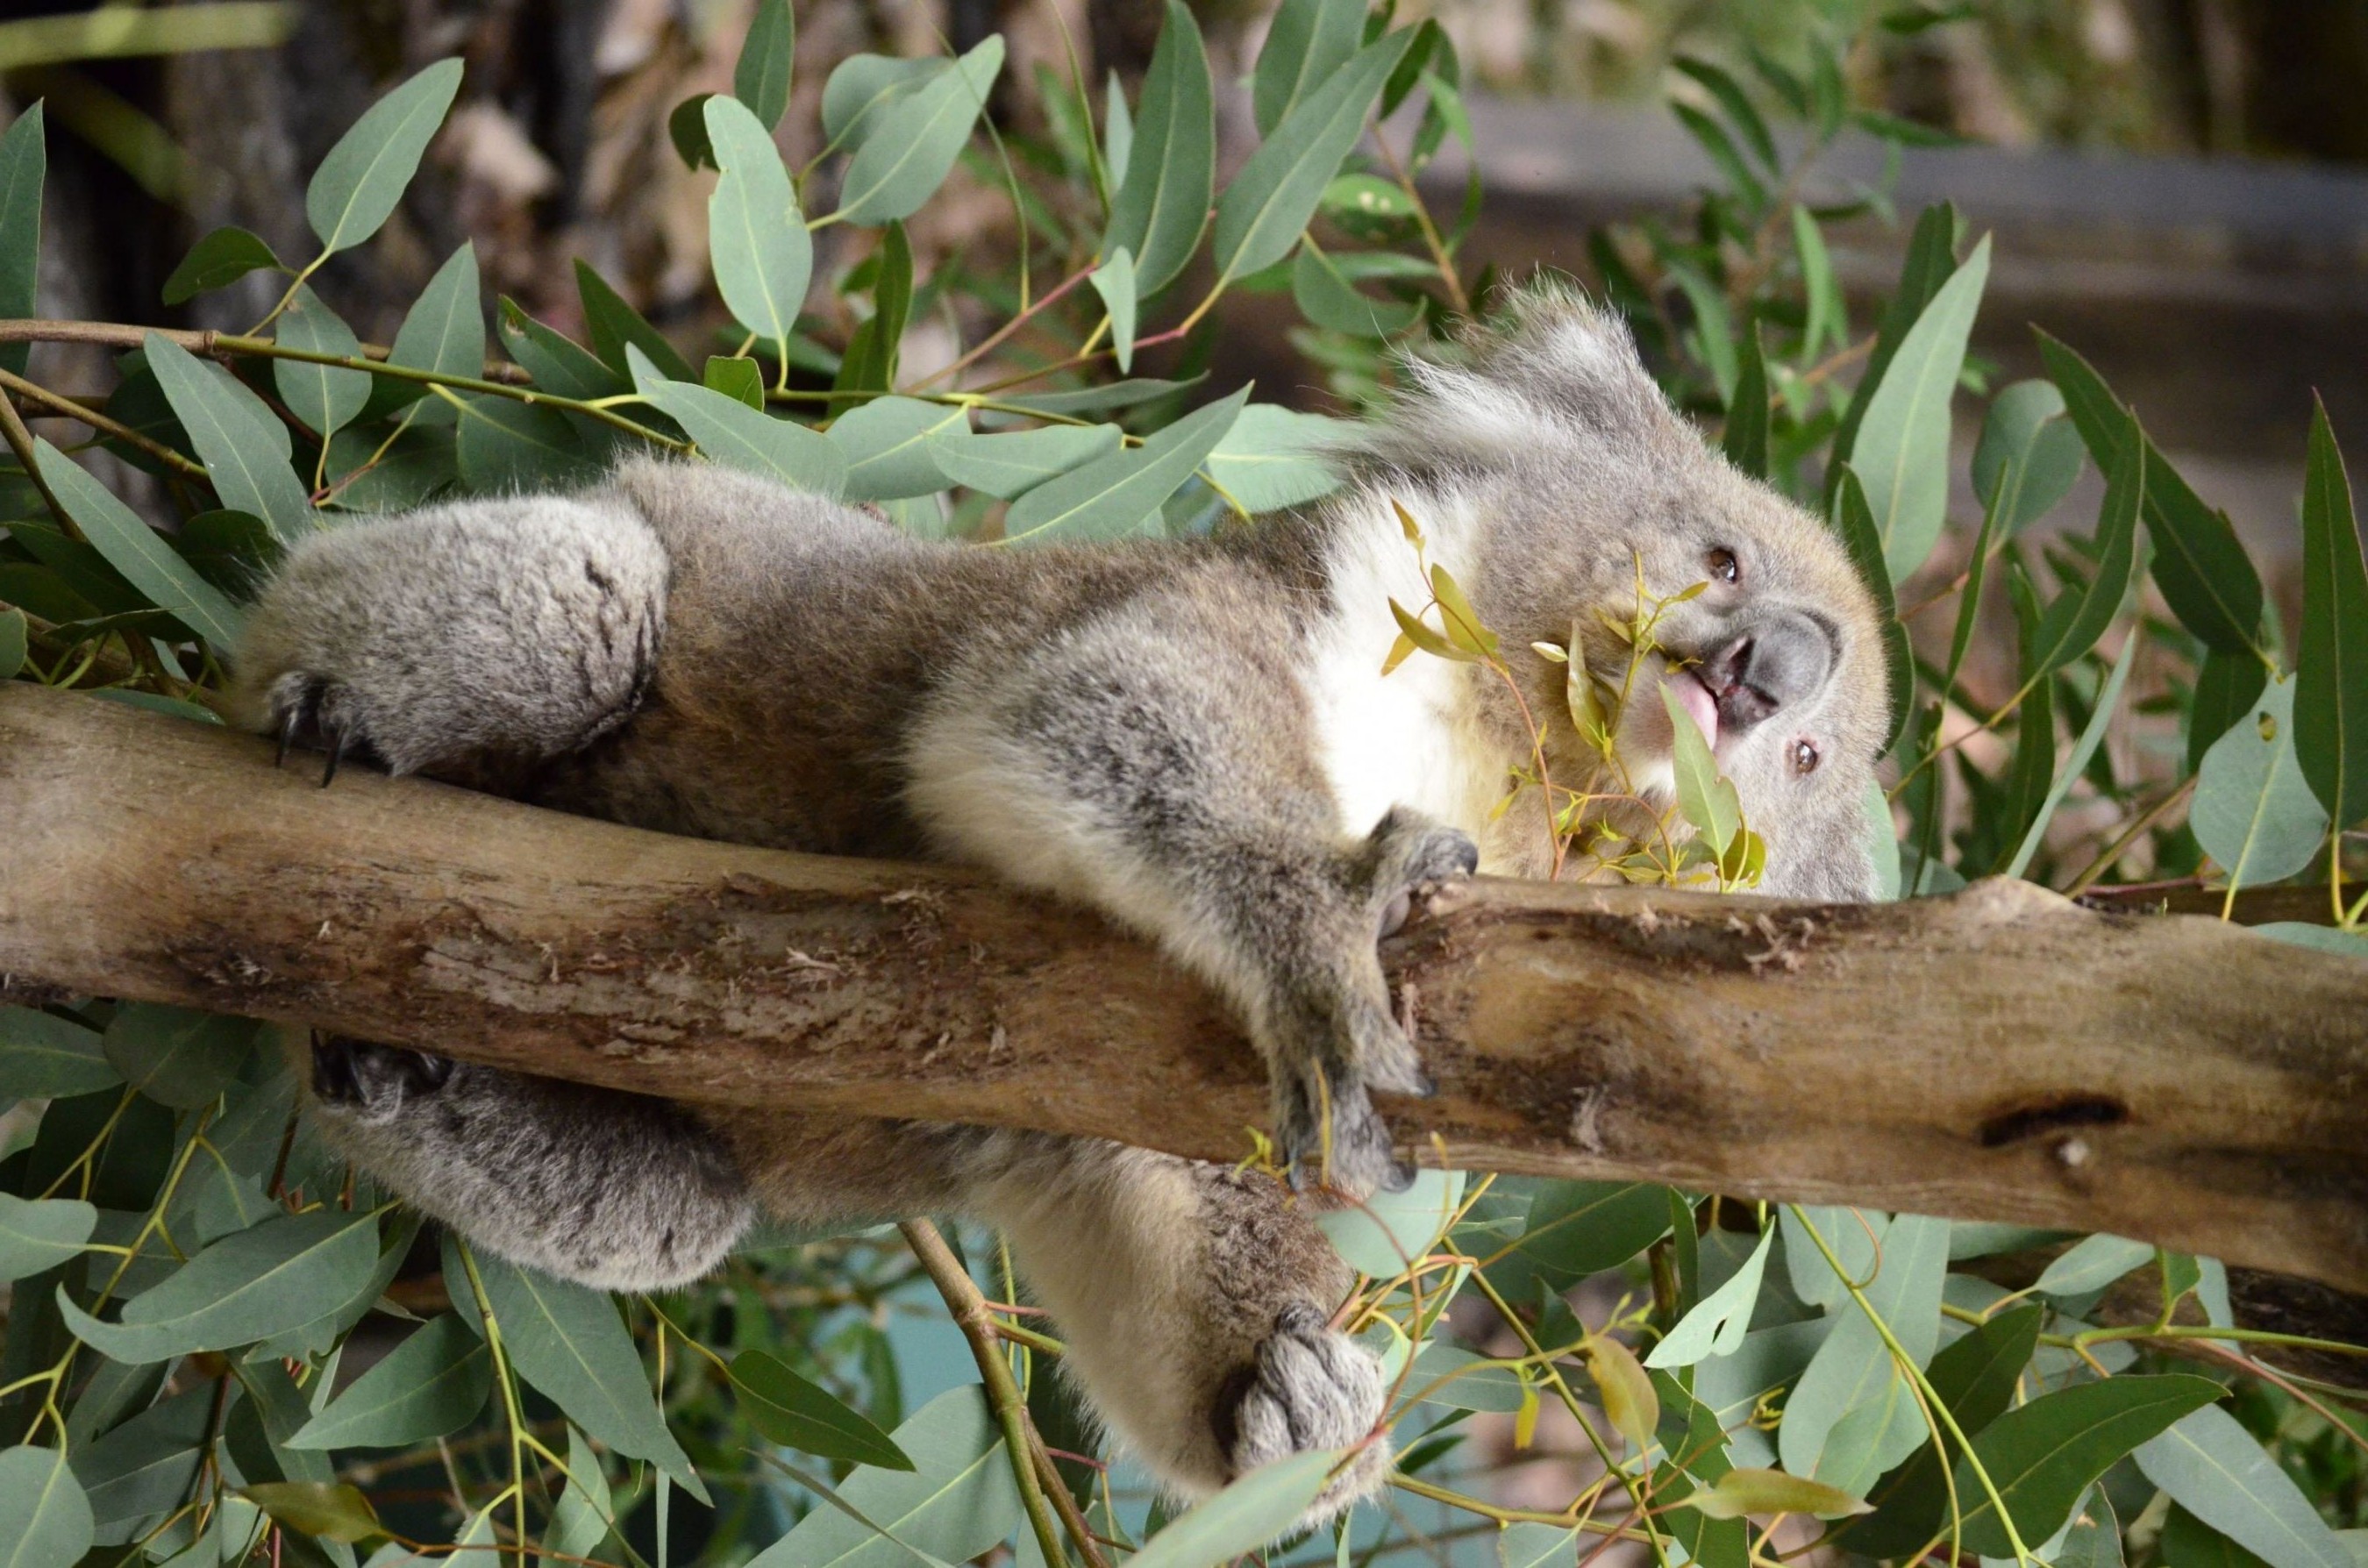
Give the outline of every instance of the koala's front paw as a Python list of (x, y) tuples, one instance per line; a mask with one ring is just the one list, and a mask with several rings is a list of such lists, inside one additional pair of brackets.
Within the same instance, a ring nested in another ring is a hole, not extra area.
[(1353, 940), (1360, 945), (1337, 994), (1301, 1009), (1300, 1037), (1285, 1056), (1276, 1082), (1276, 1118), (1282, 1148), (1292, 1163), (1293, 1181), (1304, 1186), (1313, 1179), (1359, 1197), (1378, 1187), (1402, 1190), (1412, 1178), (1412, 1167), (1394, 1158), (1388, 1129), (1368, 1101), (1368, 1089), (1427, 1096), (1435, 1087), (1412, 1043), (1393, 1015), (1371, 943), (1403, 926), (1418, 889), (1469, 875), (1477, 865), (1477, 849), (1470, 836), (1400, 807), (1388, 813), (1365, 842), (1355, 868), (1351, 892), (1357, 903)]
[(1256, 1349), (1254, 1364), (1217, 1415), (1220, 1438), (1235, 1475), (1301, 1451), (1365, 1445), (1318, 1498), (1301, 1524), (1317, 1524), (1376, 1488), (1387, 1474), (1392, 1455), (1386, 1438), (1372, 1437), (1386, 1404), (1387, 1388), (1382, 1367), (1368, 1352), (1328, 1326), (1321, 1312), (1295, 1303), (1279, 1313), (1274, 1332)]
[(336, 1036), (316, 1037), (313, 1048), (312, 1091), (318, 1103), (369, 1124), (385, 1124), (400, 1114), (406, 1101), (436, 1093), (449, 1082), (459, 1064), (450, 1059), (417, 1051)]
[(374, 739), (367, 699), (356, 688), (301, 672), (290, 672), (272, 681), (263, 695), (270, 733), (277, 737), (274, 767), (284, 766), (290, 746), (301, 744), (327, 753), (321, 781), (324, 789), (333, 781), (343, 760), (349, 756), (382, 767), (386, 760)]

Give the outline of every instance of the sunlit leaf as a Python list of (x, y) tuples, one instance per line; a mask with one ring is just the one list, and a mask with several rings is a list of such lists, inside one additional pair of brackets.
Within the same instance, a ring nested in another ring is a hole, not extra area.
[(1778, 1231), (1772, 1226), (1763, 1233), (1747, 1261), (1716, 1290), (1705, 1296), (1669, 1331), (1645, 1358), (1645, 1367), (1673, 1369), (1691, 1365), (1707, 1358), (1727, 1355), (1740, 1348), (1749, 1328), (1768, 1258)]
[(1672, 727), (1672, 781), (1680, 812), (1714, 855), (1724, 853), (1741, 824), (1740, 803), (1733, 783), (1721, 776), (1708, 743), (1690, 711), (1665, 682), (1659, 691)]
[(1345, 422), (1274, 404), (1252, 403), (1247, 405), (1206, 460), (1209, 474), (1235, 500), (1252, 515), (1298, 506), (1333, 492), (1341, 483), (1340, 473), (1329, 459), (1330, 449), (1349, 435), (1351, 427)]
[(1698, 1491), (1686, 1500), (1689, 1506), (1713, 1518), (1733, 1518), (1784, 1513), (1802, 1513), (1827, 1518), (1866, 1513), (1871, 1506), (1848, 1493), (1814, 1480), (1766, 1469), (1746, 1468), (1731, 1470), (1706, 1492)]
[(274, 1520), (303, 1535), (353, 1543), (384, 1533), (367, 1498), (357, 1487), (345, 1483), (279, 1482), (250, 1484), (241, 1494), (262, 1508)]

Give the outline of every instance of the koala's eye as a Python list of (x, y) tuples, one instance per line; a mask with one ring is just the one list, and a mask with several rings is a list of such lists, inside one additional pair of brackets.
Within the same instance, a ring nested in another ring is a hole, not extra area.
[(1792, 754), (1792, 764), (1796, 774), (1805, 776), (1813, 772), (1820, 761), (1818, 750), (1809, 740), (1803, 739), (1795, 742)]
[(1739, 564), (1733, 551), (1720, 547), (1709, 552), (1705, 561), (1712, 576), (1718, 581), (1732, 585), (1739, 580)]

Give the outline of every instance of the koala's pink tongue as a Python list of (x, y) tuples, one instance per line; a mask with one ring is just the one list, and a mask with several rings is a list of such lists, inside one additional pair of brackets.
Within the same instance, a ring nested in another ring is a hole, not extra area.
[(1667, 684), (1702, 732), (1706, 744), (1714, 747), (1719, 736), (1720, 723), (1715, 701), (1707, 688), (1691, 674), (1680, 674), (1670, 678)]

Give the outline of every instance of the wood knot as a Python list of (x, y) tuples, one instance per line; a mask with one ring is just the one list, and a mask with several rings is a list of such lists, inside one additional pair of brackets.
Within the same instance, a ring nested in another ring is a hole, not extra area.
[[(1999, 1148), (2068, 1129), (2120, 1125), (2132, 1119), (2128, 1107), (2116, 1097), (2100, 1095), (2074, 1095), (2039, 1105), (2024, 1107), (1988, 1118), (1979, 1127), (1978, 1137), (1982, 1148)], [(2087, 1142), (2074, 1137), (2057, 1150), (2067, 1165), (2083, 1164), (2090, 1152)], [(2074, 1143), (2079, 1147), (2078, 1155), (2069, 1153)]]

